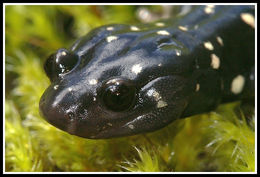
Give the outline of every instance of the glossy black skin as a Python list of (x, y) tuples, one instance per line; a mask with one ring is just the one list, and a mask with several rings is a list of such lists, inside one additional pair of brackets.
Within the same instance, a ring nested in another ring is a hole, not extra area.
[[(214, 6), (214, 13), (209, 14), (205, 13), (205, 6), (196, 6), (187, 15), (164, 22), (166, 26), (161, 27), (151, 24), (137, 26), (141, 31), (130, 31), (130, 25), (107, 25), (95, 29), (78, 40), (68, 52), (78, 60), (77, 64), (68, 72), (55, 76), (49, 75), (52, 82), (43, 95), (40, 102), (40, 111), (43, 117), (51, 124), (62, 130), (81, 137), (99, 139), (125, 136), (154, 131), (163, 127), (177, 119), (209, 111), (213, 109), (220, 103), (254, 96), (254, 44), (254, 28), (242, 21), (240, 15), (242, 13), (249, 13), (254, 15), (254, 6)], [(100, 88), (108, 81), (113, 79), (122, 79), (133, 83), (136, 89), (135, 101), (129, 108), (123, 111), (113, 111), (105, 106), (100, 95)], [(231, 83), (236, 75), (243, 75), (245, 79), (245, 84), (242, 92), (238, 94), (231, 93)], [(210, 55), (214, 53), (220, 60), (220, 67), (216, 69), (212, 68)], [(215, 50), (208, 50), (202, 44), (210, 40)], [(118, 38), (109, 42), (105, 39), (109, 36), (117, 36)], [(156, 34), (161, 30), (166, 30), (170, 35)], [(223, 39), (223, 47), (216, 39), (217, 35)], [(179, 30), (179, 25), (188, 27), (188, 31)], [(136, 73), (131, 70), (134, 65), (138, 65)], [(107, 27), (113, 27), (115, 30), (107, 30)], [(60, 56), (60, 50), (53, 56)], [(97, 83), (89, 81), (96, 78)], [(181, 52), (179, 57), (175, 49)], [(198, 82), (200, 86), (197, 89)]]

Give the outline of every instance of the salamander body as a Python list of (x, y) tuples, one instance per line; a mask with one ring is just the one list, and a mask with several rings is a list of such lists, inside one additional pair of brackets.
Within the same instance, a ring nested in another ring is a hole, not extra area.
[(255, 45), (254, 14), (254, 6), (234, 6), (194, 6), (190, 12), (182, 16), (171, 19), (149, 24), (131, 25), (116, 24), (103, 26), (93, 30), (81, 38), (69, 49), (60, 49), (49, 57), (46, 62), (44, 68), (47, 75), (51, 79), (51, 84), (46, 90), (40, 100), (40, 113), (49, 123), (60, 129), (81, 137), (97, 139), (125, 136), (154, 131), (163, 127), (178, 119), (213, 110), (218, 104), (250, 97), (254, 99)]

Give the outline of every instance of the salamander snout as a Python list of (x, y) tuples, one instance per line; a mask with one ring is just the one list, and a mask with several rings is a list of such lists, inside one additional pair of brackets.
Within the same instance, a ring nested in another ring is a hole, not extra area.
[(95, 127), (92, 123), (94, 121), (91, 115), (85, 108), (88, 107), (92, 107), (89, 105), (96, 106), (93, 102), (93, 97), (87, 88), (85, 90), (81, 88), (81, 91), (77, 90), (77, 86), (73, 87), (73, 86), (68, 87), (64, 84), (56, 85), (54, 83), (46, 90), (41, 98), (39, 105), (40, 111), (40, 115), (48, 122), (54, 126), (60, 129), (68, 132), (71, 134), (90, 136), (97, 133)]

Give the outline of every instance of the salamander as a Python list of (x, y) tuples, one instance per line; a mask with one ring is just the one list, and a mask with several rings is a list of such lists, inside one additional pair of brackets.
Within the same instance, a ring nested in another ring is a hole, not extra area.
[(246, 98), (254, 98), (255, 80), (255, 30), (254, 19), (255, 13), (254, 6), (246, 5), (208, 5), (204, 6), (193, 6), (189, 12), (171, 19), (159, 21), (148, 24), (133, 25), (119, 24), (106, 25), (94, 29), (76, 41), (70, 49), (61, 48), (48, 57), (44, 65), (44, 69), (51, 82), (50, 86), (46, 89), (40, 100), (39, 106), (41, 115), (51, 124), (60, 129), (74, 135), (91, 139), (100, 139), (127, 136), (154, 131), (166, 126), (175, 120), (214, 110), (219, 103), (229, 102)]

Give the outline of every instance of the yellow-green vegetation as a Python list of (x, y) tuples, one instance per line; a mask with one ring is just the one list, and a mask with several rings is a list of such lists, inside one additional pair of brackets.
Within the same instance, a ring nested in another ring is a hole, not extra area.
[[(137, 23), (136, 12), (138, 6), (43, 6), (7, 5), (5, 9), (5, 55), (5, 172), (44, 172), (48, 171), (71, 172), (118, 172), (122, 171), (133, 172), (171, 172), (214, 171), (255, 172), (255, 139), (254, 124), (254, 118), (247, 121), (242, 112), (236, 111), (240, 102), (222, 105), (212, 112), (176, 121), (169, 126), (155, 132), (141, 135), (103, 140), (92, 140), (80, 138), (59, 130), (49, 124), (39, 115), (38, 106), (40, 97), (50, 83), (43, 71), (43, 63), (45, 58), (57, 49), (63, 47), (68, 47), (80, 36), (85, 34), (94, 27), (110, 23)], [(160, 11), (160, 6), (146, 7), (152, 10)]]

